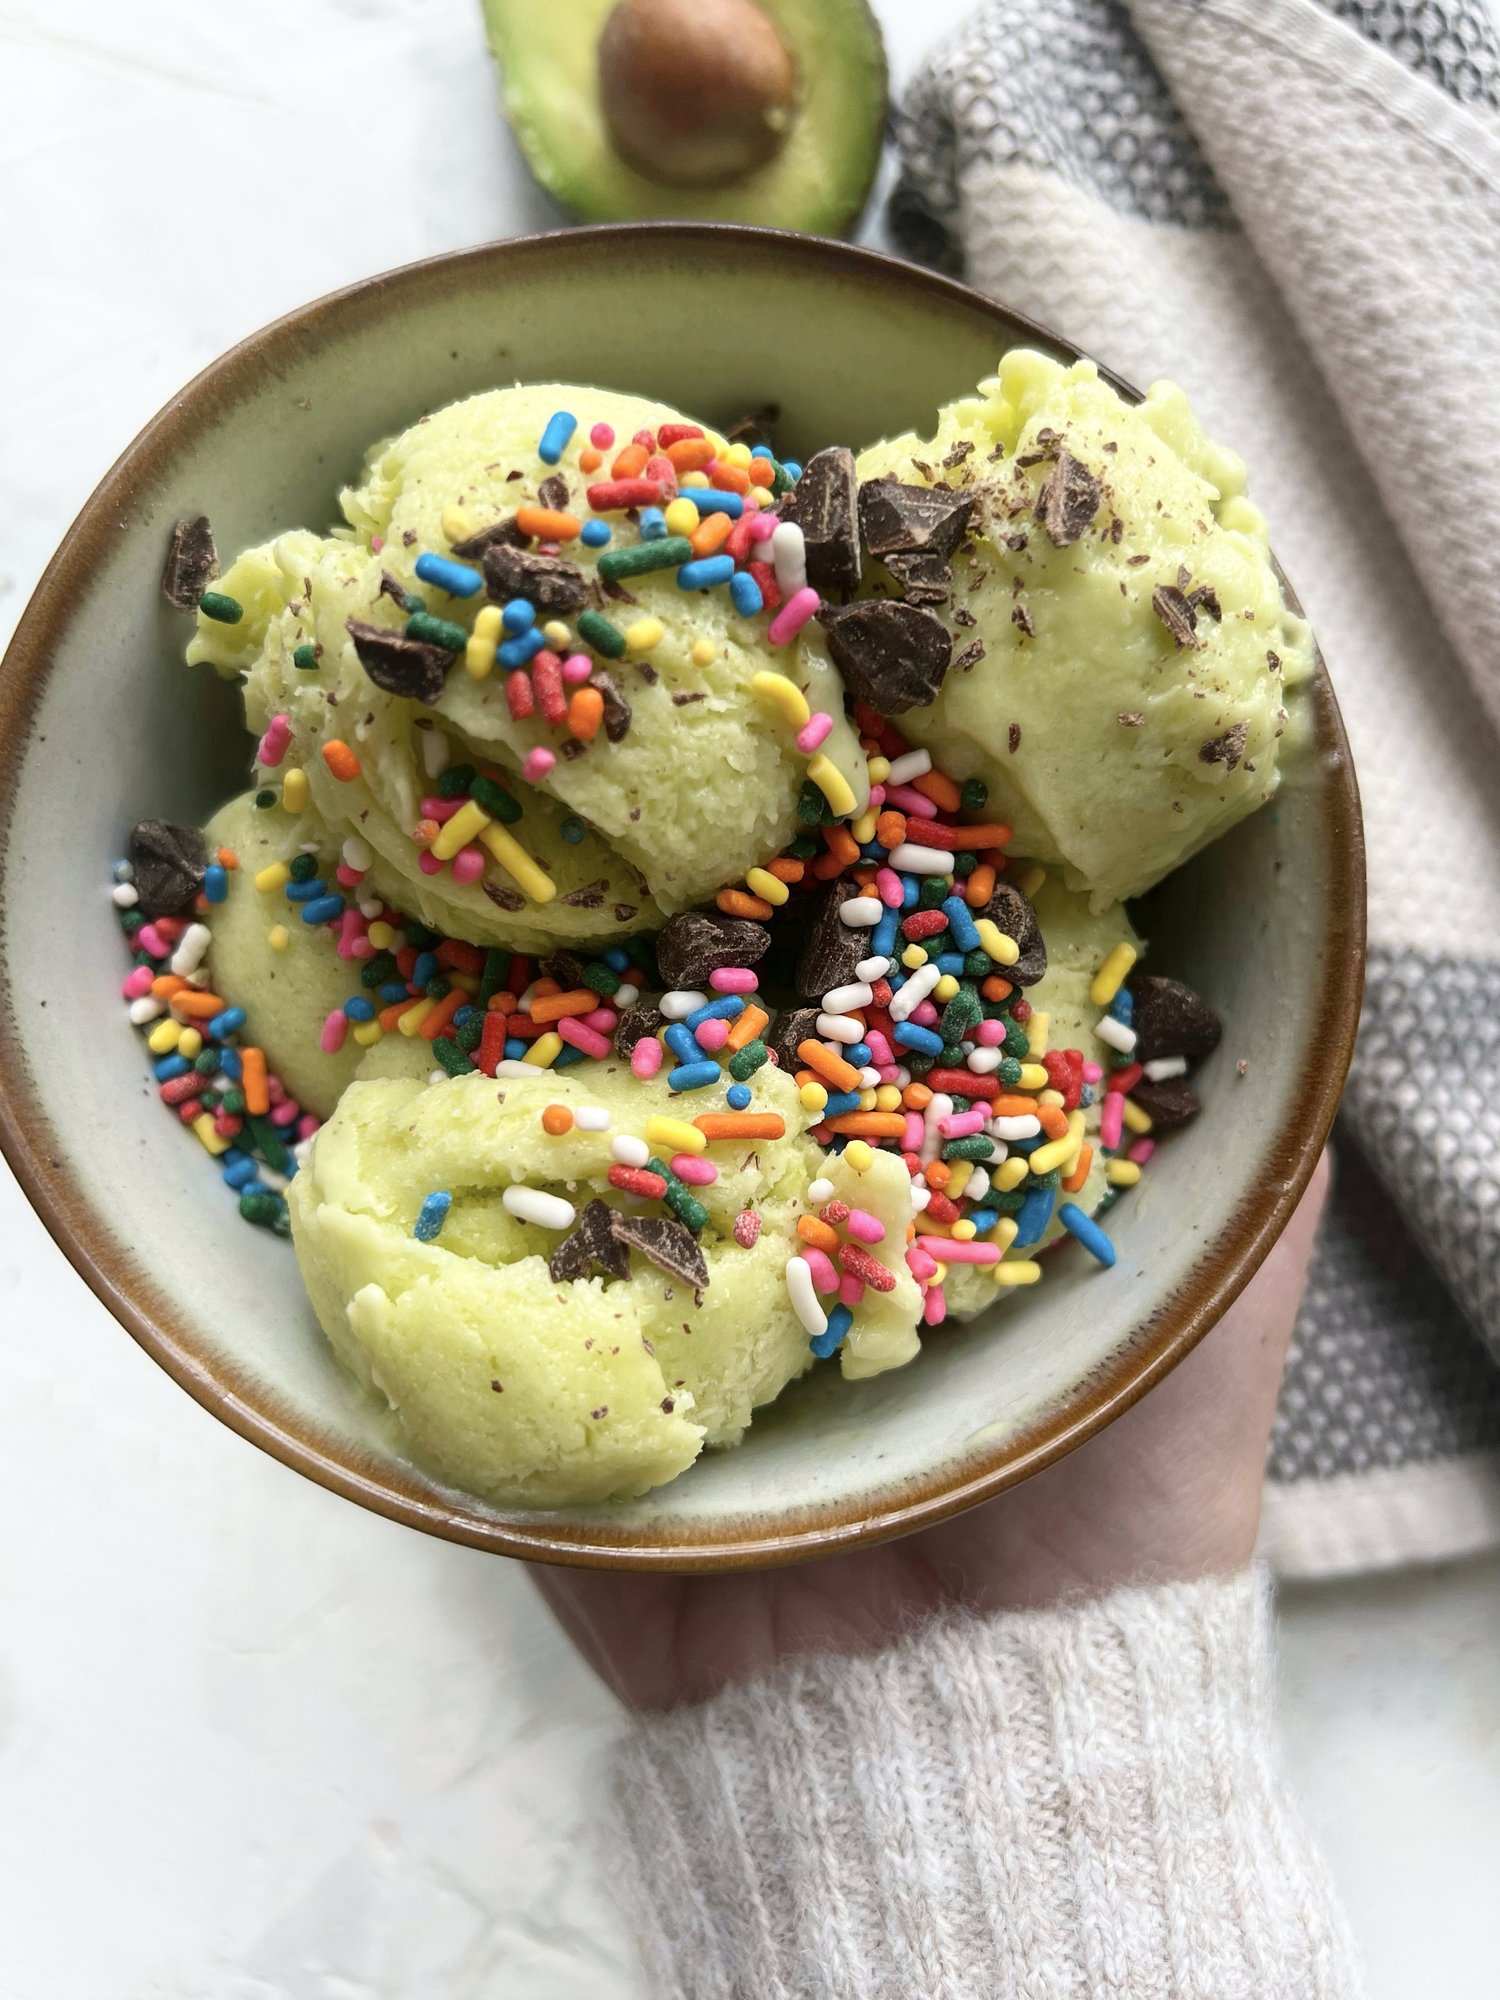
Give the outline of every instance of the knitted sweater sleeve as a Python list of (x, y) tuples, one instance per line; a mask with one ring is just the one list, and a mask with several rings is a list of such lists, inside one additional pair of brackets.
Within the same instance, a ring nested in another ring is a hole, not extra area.
[(813, 1657), (691, 1708), (641, 1722), (621, 1750), (615, 1774), (620, 1890), (640, 1934), (652, 2000), (1087, 2000), (1350, 2000), (1361, 1990), (1350, 1942), (1331, 1888), (1276, 1769), (1271, 1738), (1269, 1614), (1263, 1582), (1250, 1576), (1130, 1590), (1070, 1609), (936, 1621), (871, 1657)]

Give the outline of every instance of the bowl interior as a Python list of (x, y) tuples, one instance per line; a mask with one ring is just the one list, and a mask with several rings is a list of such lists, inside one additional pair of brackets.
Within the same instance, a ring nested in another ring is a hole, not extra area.
[(1312, 1167), (1346, 1066), (1358, 1001), (1364, 907), (1357, 799), (1332, 696), (1322, 675), (1296, 721), (1304, 741), (1275, 803), (1181, 871), (1152, 900), (1156, 961), (1198, 985), (1227, 1021), (1224, 1043), (1201, 1076), (1207, 1115), (1166, 1149), (1111, 1223), (1120, 1263), (1109, 1276), (1069, 1253), (1037, 1291), (932, 1339), (910, 1369), (857, 1386), (822, 1367), (757, 1420), (751, 1440), (635, 1505), (545, 1514), (498, 1510), (430, 1481), (400, 1456), (387, 1419), (361, 1400), (333, 1362), (301, 1291), (290, 1247), (240, 1223), (208, 1160), (153, 1102), (142, 1045), (115, 997), (125, 962), (106, 901), (108, 870), (133, 819), (149, 813), (194, 822), (243, 782), (248, 748), (235, 691), (181, 664), (187, 624), (164, 606), (157, 583), (171, 521), (206, 511), (225, 554), (288, 525), (325, 523), (367, 444), (455, 397), (515, 380), (568, 379), (651, 395), (721, 423), (774, 402), (786, 444), (798, 453), (921, 426), (1022, 341), (1071, 357), (1067, 345), (944, 280), (850, 248), (763, 232), (663, 226), (531, 238), (413, 267), (311, 306), (236, 349), (181, 394), (130, 450), (86, 507), (33, 602), (0, 678), (0, 1137), (65, 1251), (128, 1327), (206, 1406), (291, 1464), (399, 1519), (512, 1553), (626, 1564), (710, 1567), (776, 1560), (917, 1525), (1024, 1475), (1103, 1423), (1187, 1349), (1256, 1267)]

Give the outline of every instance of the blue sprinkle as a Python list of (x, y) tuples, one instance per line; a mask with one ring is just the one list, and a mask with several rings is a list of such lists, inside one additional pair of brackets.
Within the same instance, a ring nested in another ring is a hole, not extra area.
[(502, 627), (508, 634), (517, 635), (530, 630), (536, 622), (535, 607), (526, 598), (517, 598), (508, 601), (502, 609)]
[(206, 1031), (212, 1039), (222, 1040), (239, 1031), (246, 1024), (246, 1011), (240, 1006), (231, 1006), (209, 1020)]
[(795, 461), (787, 460), (782, 462), (783, 471), (794, 481), (800, 478), (803, 468), (802, 464)]
[(965, 954), (980, 948), (980, 939), (968, 906), (963, 897), (955, 895), (944, 900), (941, 907), (948, 919), (954, 942), (959, 952)]
[(743, 1083), (733, 1083), (726, 1093), (726, 1101), (731, 1109), (742, 1110), (748, 1107), (752, 1099), (751, 1087)]
[(416, 957), (411, 974), (411, 985), (422, 989), (435, 977), (439, 969), (435, 954), (430, 951), (423, 951)]
[(1133, 996), (1129, 989), (1122, 986), (1111, 1003), (1109, 1013), (1116, 1020), (1128, 1027), (1133, 1024)]
[(576, 429), (576, 417), (569, 411), (559, 411), (552, 416), (545, 428), (538, 446), (538, 455), (547, 465), (556, 465), (560, 460)]
[(1081, 1108), (1089, 1108), (1098, 1100), (1094, 1086), (1086, 1084), (1081, 1089), (1079, 1102)]
[(684, 591), (705, 590), (727, 582), (736, 574), (734, 559), (726, 553), (684, 563), (676, 571), (677, 586)]
[(242, 1077), (242, 1063), (239, 1051), (226, 1047), (219, 1054), (219, 1065), (221, 1072), (237, 1083)]
[(750, 449), (752, 458), (766, 460), (774, 463), (774, 455), (770, 447), (764, 444), (757, 444)]
[(231, 1152), (236, 1154), (231, 1164), (222, 1165), (222, 1178), (226, 1185), (235, 1190), (243, 1190), (247, 1183), (256, 1178), (256, 1163), (249, 1155), (235, 1149), (231, 1149), (221, 1157), (222, 1162), (230, 1162)]
[(405, 983), (400, 981), (390, 981), (379, 987), (379, 996), (384, 1005), (393, 1005), (411, 997)]
[(691, 488), (685, 490), (684, 497), (690, 498), (701, 516), (714, 513), (724, 514), (733, 519), (741, 518), (744, 506), (743, 497), (736, 492), (707, 488)]
[(452, 1194), (447, 1191), (435, 1191), (426, 1195), (412, 1233), (418, 1241), (431, 1242), (440, 1234), (452, 1204)]
[(856, 1068), (868, 1067), (872, 1061), (872, 1052), (867, 1044), (861, 1042), (851, 1045), (846, 1045), (843, 1051), (844, 1059)]
[(529, 1050), (529, 1045), (524, 1039), (517, 1037), (511, 1037), (505, 1041), (503, 1049), (503, 1059), (508, 1060), (523, 1060)]
[(117, 884), (133, 882), (135, 873), (133, 866), (128, 860), (121, 858), (114, 863), (111, 871), (112, 879)]
[(571, 1045), (565, 1045), (555, 1058), (549, 1068), (555, 1070), (563, 1069), (581, 1061), (590, 1059), (584, 1051)]
[(840, 1092), (830, 1091), (822, 1117), (830, 1118), (859, 1110), (860, 1092)]
[(1030, 1137), (1015, 1139), (1007, 1142), (1009, 1153), (1027, 1157), (1049, 1142), (1045, 1134), (1037, 1134)]
[(943, 1043), (941, 1035), (908, 1019), (895, 1025), (894, 1038), (896, 1042), (919, 1053), (936, 1057), (941, 1054)]
[(561, 823), (559, 831), (564, 841), (573, 845), (580, 844), (585, 838), (587, 829), (583, 821), (575, 815), (568, 815)]
[(903, 898), (902, 909), (907, 910), (914, 908), (918, 903), (920, 895), (920, 883), (917, 877), (909, 874), (901, 874), (899, 878), (901, 882)]
[(736, 612), (742, 617), (748, 618), (756, 616), (764, 608), (764, 597), (760, 585), (748, 571), (736, 571), (730, 581), (730, 593)]
[(985, 1209), (974, 1209), (967, 1218), (974, 1224), (976, 1236), (983, 1236), (995, 1226), (999, 1219), (999, 1210)]
[(604, 951), (602, 955), (604, 963), (617, 973), (624, 973), (630, 969), (631, 962), (629, 955), (622, 947), (612, 946)]
[(1027, 1247), (1038, 1242), (1043, 1235), (1050, 1219), (1055, 1198), (1054, 1189), (1043, 1186), (1035, 1186), (1028, 1191), (1016, 1216), (1017, 1232), (1013, 1240), (1014, 1247)]
[(335, 920), (342, 916), (346, 907), (344, 896), (337, 894), (329, 894), (304, 904), (302, 911), (302, 920), (305, 925), (316, 926)]
[(582, 527), (579, 538), (587, 547), (600, 548), (608, 544), (612, 537), (612, 531), (608, 523), (598, 518), (587, 521)]
[(886, 910), (873, 928), (871, 936), (871, 955), (889, 957), (894, 955), (901, 912), (894, 910)]
[(328, 885), (323, 879), (315, 877), (305, 881), (293, 881), (286, 884), (284, 892), (287, 900), (296, 903), (312, 901), (328, 893)]
[(1058, 1217), (1064, 1226), (1099, 1262), (1107, 1267), (1115, 1265), (1116, 1259), (1115, 1246), (1103, 1230), (1074, 1203), (1066, 1202), (1058, 1209)]
[(482, 587), (483, 579), (480, 572), (469, 565), (429, 552), (424, 552), (416, 558), (415, 573), (419, 580), (435, 585), (454, 597), (467, 598), (476, 595)]
[[(641, 540), (648, 541), (666, 539), (668, 531), (663, 510), (653, 505), (640, 510), (638, 518), (638, 528)], [(582, 538), (590, 540), (587, 527)], [(603, 527), (605, 523), (599, 522), (598, 526)], [(606, 528), (605, 540), (609, 534)]]
[(881, 843), (872, 839), (861, 847), (860, 852), (863, 859), (878, 863), (885, 859), (887, 850)]
[(686, 1017), (684, 1025), (694, 1033), (707, 1022), (714, 1020), (735, 1020), (744, 1010), (744, 999), (737, 995), (726, 995), (707, 1002)]
[(935, 960), (940, 972), (960, 976), (964, 970), (964, 954), (955, 952), (940, 952)]
[(839, 1303), (828, 1313), (826, 1331), (821, 1335), (813, 1337), (810, 1343), (812, 1351), (817, 1358), (827, 1358), (835, 1352), (846, 1336), (852, 1324), (853, 1312), (848, 1306)]
[(228, 872), (222, 865), (215, 863), (206, 867), (204, 875), (203, 889), (206, 901), (212, 905), (225, 903), (228, 893)]
[(524, 633), (503, 642), (498, 649), (497, 656), (500, 666), (508, 671), (517, 669), (527, 664), (546, 644), (541, 631), (534, 627)]
[(709, 1061), (683, 1062), (669, 1074), (667, 1081), (669, 1090), (676, 1092), (685, 1092), (704, 1088), (719, 1082), (722, 1074), (717, 1062)]
[(355, 1022), (367, 1022), (373, 1018), (375, 1010), (373, 1002), (364, 994), (349, 997), (343, 1004), (342, 1010), (346, 1018)]
[(681, 1063), (697, 1064), (703, 1053), (686, 1022), (673, 1022), (664, 1029), (661, 1039)]
[(153, 1066), (153, 1077), (160, 1083), (166, 1083), (188, 1073), (191, 1066), (184, 1057), (173, 1055), (158, 1060)]
[(460, 1028), (479, 1016), (479, 1009), (470, 1003), (461, 1005), (453, 1017), (453, 1024), (455, 1028)]

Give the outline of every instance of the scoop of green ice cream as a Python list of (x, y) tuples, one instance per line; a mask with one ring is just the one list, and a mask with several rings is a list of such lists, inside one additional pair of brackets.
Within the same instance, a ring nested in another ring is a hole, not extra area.
[[(857, 476), (973, 493), (967, 538), (954, 555), (951, 599), (936, 610), (953, 635), (955, 660), (934, 702), (898, 716), (900, 730), (954, 778), (980, 777), (989, 788), (989, 812), (1014, 828), (1013, 850), (1062, 867), (1101, 906), (1141, 892), (1265, 801), (1275, 788), (1286, 691), (1311, 671), (1311, 635), (1284, 602), (1261, 517), (1247, 499), (1242, 461), (1206, 438), (1179, 389), (1159, 383), (1139, 406), (1128, 406), (1088, 362), (1067, 366), (1030, 350), (1007, 353), (994, 380), (942, 412), (933, 438), (904, 435), (864, 451)], [(893, 589), (892, 575), (871, 560), (866, 584)], [(816, 635), (803, 649), (810, 660), (826, 650)]]

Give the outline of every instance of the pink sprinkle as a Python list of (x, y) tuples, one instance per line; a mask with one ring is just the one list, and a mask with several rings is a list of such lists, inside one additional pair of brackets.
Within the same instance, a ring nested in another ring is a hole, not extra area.
[(915, 1153), (920, 1151), (925, 1135), (924, 1122), (920, 1112), (906, 1111), (902, 1141), (902, 1150)]
[(895, 1063), (877, 1065), (876, 1070), (881, 1084), (895, 1085), (899, 1083), (900, 1077), (900, 1066)]
[(825, 1147), (831, 1144), (834, 1136), (826, 1119), (808, 1128), (808, 1136), (816, 1143)]
[(420, 871), (429, 876), (434, 876), (442, 872), (446, 864), (435, 856), (430, 850), (423, 849), (418, 856), (418, 864)]
[(827, 713), (819, 711), (812, 714), (808, 722), (798, 732), (795, 739), (797, 747), (803, 754), (810, 755), (817, 750), (829, 735), (833, 727), (833, 717)]
[(938, 1120), (938, 1131), (944, 1138), (956, 1139), (975, 1135), (984, 1129), (987, 1113), (981, 1105), (966, 1112), (946, 1115)]
[(816, 1291), (825, 1295), (838, 1291), (840, 1281), (839, 1274), (825, 1252), (816, 1246), (807, 1245), (802, 1248), (801, 1254), (811, 1270)]
[(911, 1012), (909, 1018), (918, 1025), (928, 1027), (935, 1026), (939, 1018), (937, 1007), (931, 1000), (923, 999)]
[(738, 1214), (733, 1225), (733, 1233), (735, 1240), (740, 1247), (748, 1250), (754, 1246), (760, 1236), (762, 1224), (759, 1214), (753, 1210), (745, 1209)]
[(137, 967), (127, 976), (122, 985), (122, 996), (128, 1000), (142, 997), (150, 992), (154, 976), (150, 967)]
[(1132, 1162), (1144, 1167), (1152, 1157), (1156, 1148), (1156, 1142), (1148, 1137), (1141, 1137), (1130, 1148), (1126, 1157)]
[(565, 1042), (597, 1060), (604, 1060), (610, 1053), (610, 1044), (606, 1037), (597, 1031), (584, 1025), (578, 1017), (565, 1017), (557, 1023), (557, 1031)]
[(385, 540), (384, 536), (376, 534), (371, 536), (369, 545), (372, 553), (379, 553), (385, 545)]
[(863, 1280), (846, 1273), (841, 1275), (838, 1291), (840, 1303), (851, 1308), (859, 1306), (863, 1300), (865, 1288)]
[(454, 816), (467, 801), (460, 798), (449, 799), (434, 796), (423, 798), (420, 803), (420, 816), (441, 824)]
[(601, 1034), (609, 1034), (618, 1026), (619, 1016), (615, 1010), (607, 1006), (595, 1009), (581, 1017), (583, 1024)]
[(763, 504), (759, 491), (753, 488), (743, 496), (744, 506), (744, 512), (754, 514)]
[(787, 643), (798, 634), (818, 610), (820, 603), (818, 592), (810, 586), (805, 586), (795, 591), (776, 613), (767, 630), (767, 637), (771, 645), (779, 646)]
[(479, 848), (471, 844), (461, 849), (452, 859), (451, 870), (456, 882), (467, 885), (477, 882), (483, 874), (485, 866), (485, 855)]
[(773, 511), (769, 510), (757, 515), (750, 528), (750, 540), (756, 544), (770, 539), (779, 523)]
[(683, 1153), (672, 1156), (669, 1162), (671, 1170), (678, 1178), (689, 1185), (702, 1186), (710, 1185), (717, 1180), (719, 1171), (715, 1164), (702, 1156)]
[(340, 885), (347, 888), (355, 887), (363, 878), (363, 871), (357, 870), (351, 867), (346, 863), (341, 861), (337, 866), (335, 872), (336, 878)]
[(936, 818), (938, 811), (936, 803), (911, 787), (903, 785), (888, 786), (885, 791), (885, 803), (909, 815), (926, 818)]
[(544, 747), (538, 746), (528, 752), (522, 767), (522, 774), (526, 781), (533, 784), (538, 783), (550, 773), (556, 762), (555, 754)]
[(237, 1137), (243, 1128), (243, 1120), (239, 1116), (220, 1110), (213, 1113), (213, 1127), (217, 1136), (230, 1139)]
[(974, 1031), (974, 1039), (980, 1047), (997, 1047), (1003, 1044), (1005, 1036), (1005, 1027), (1002, 1021), (988, 1018), (978, 1023)]
[(299, 1115), (300, 1107), (294, 1099), (288, 1098), (282, 1103), (274, 1106), (269, 1113), (270, 1122), (279, 1128), (291, 1126)]
[(289, 717), (283, 713), (273, 716), (257, 747), (257, 760), (263, 767), (274, 768), (281, 763), (291, 739), (291, 725)]
[(694, 1033), (700, 1047), (710, 1054), (717, 1053), (727, 1042), (729, 1031), (729, 1023), (719, 1019), (711, 1019), (700, 1026)]
[(168, 955), (170, 947), (155, 924), (147, 922), (136, 934), (136, 942), (140, 948), (153, 957), (160, 958)]
[(1101, 1147), (1110, 1151), (1118, 1150), (1121, 1141), (1123, 1125), (1123, 1095), (1119, 1093), (1107, 1093), (1101, 1108), (1099, 1130)]
[(884, 804), (886, 799), (886, 787), (882, 784), (871, 785), (869, 799), (869, 810), (878, 812)]
[(888, 909), (899, 909), (903, 901), (903, 887), (899, 876), (887, 866), (877, 869), (875, 886), (883, 906)]
[(846, 1228), (849, 1235), (866, 1244), (875, 1244), (884, 1240), (886, 1232), (883, 1224), (872, 1213), (853, 1207), (849, 1212), (846, 1222)]
[(575, 653), (562, 660), (560, 672), (564, 682), (570, 685), (581, 685), (589, 680), (593, 671), (593, 663), (589, 657), (580, 653)]
[(309, 1139), (320, 1129), (321, 1121), (315, 1114), (305, 1113), (298, 1118), (296, 1129), (296, 1137), (299, 1142)]
[(895, 1067), (896, 1058), (883, 1032), (873, 1028), (866, 1031), (864, 1039), (871, 1052), (873, 1062), (878, 1068)]
[(609, 423), (601, 421), (594, 424), (590, 431), (590, 442), (593, 447), (601, 451), (609, 450), (615, 440), (615, 431)]
[(710, 989), (717, 993), (742, 995), (753, 993), (758, 990), (758, 975), (749, 968), (725, 967), (713, 970), (709, 976)]
[(965, 1263), (975, 1265), (994, 1265), (1001, 1261), (1001, 1250), (995, 1243), (923, 1236), (919, 1235), (916, 1240), (917, 1246), (945, 1263)]
[[(319, 1039), (320, 1050), (328, 1054), (335, 1054), (343, 1047), (348, 1031), (348, 1019), (340, 1007), (329, 1013), (324, 1022)], [(294, 1107), (292, 1115), (296, 1116)]]
[(926, 1284), (935, 1276), (939, 1267), (937, 1261), (925, 1251), (914, 1245), (906, 1251), (906, 1259), (909, 1270), (919, 1283)]
[(375, 947), (366, 936), (360, 936), (351, 944), (350, 956), (355, 959), (362, 960), (367, 960), (375, 956)]
[(653, 1077), (662, 1069), (663, 1053), (661, 1045), (654, 1036), (646, 1036), (637, 1042), (631, 1052), (630, 1063), (632, 1073), (639, 1079), (645, 1080)]
[(357, 909), (344, 911), (340, 924), (340, 934), (337, 948), (339, 957), (346, 959), (352, 958), (354, 954), (354, 945), (361, 935), (366, 921)]
[(272, 1105), (280, 1105), (287, 1101), (288, 1094), (281, 1078), (274, 1073), (267, 1077), (267, 1093), (269, 1101)]
[(1082, 1078), (1084, 1083), (1092, 1085), (1097, 1083), (1102, 1079), (1103, 1073), (1102, 1067), (1096, 1062), (1085, 1060), (1082, 1065)]
[(678, 476), (676, 468), (665, 454), (655, 452), (648, 460), (641, 476), (659, 481), (662, 485), (666, 497), (676, 496), (678, 488)]
[(928, 1287), (924, 1294), (923, 1303), (923, 1320), (925, 1325), (934, 1326), (941, 1324), (946, 1316), (946, 1302), (942, 1285), (933, 1285)]

